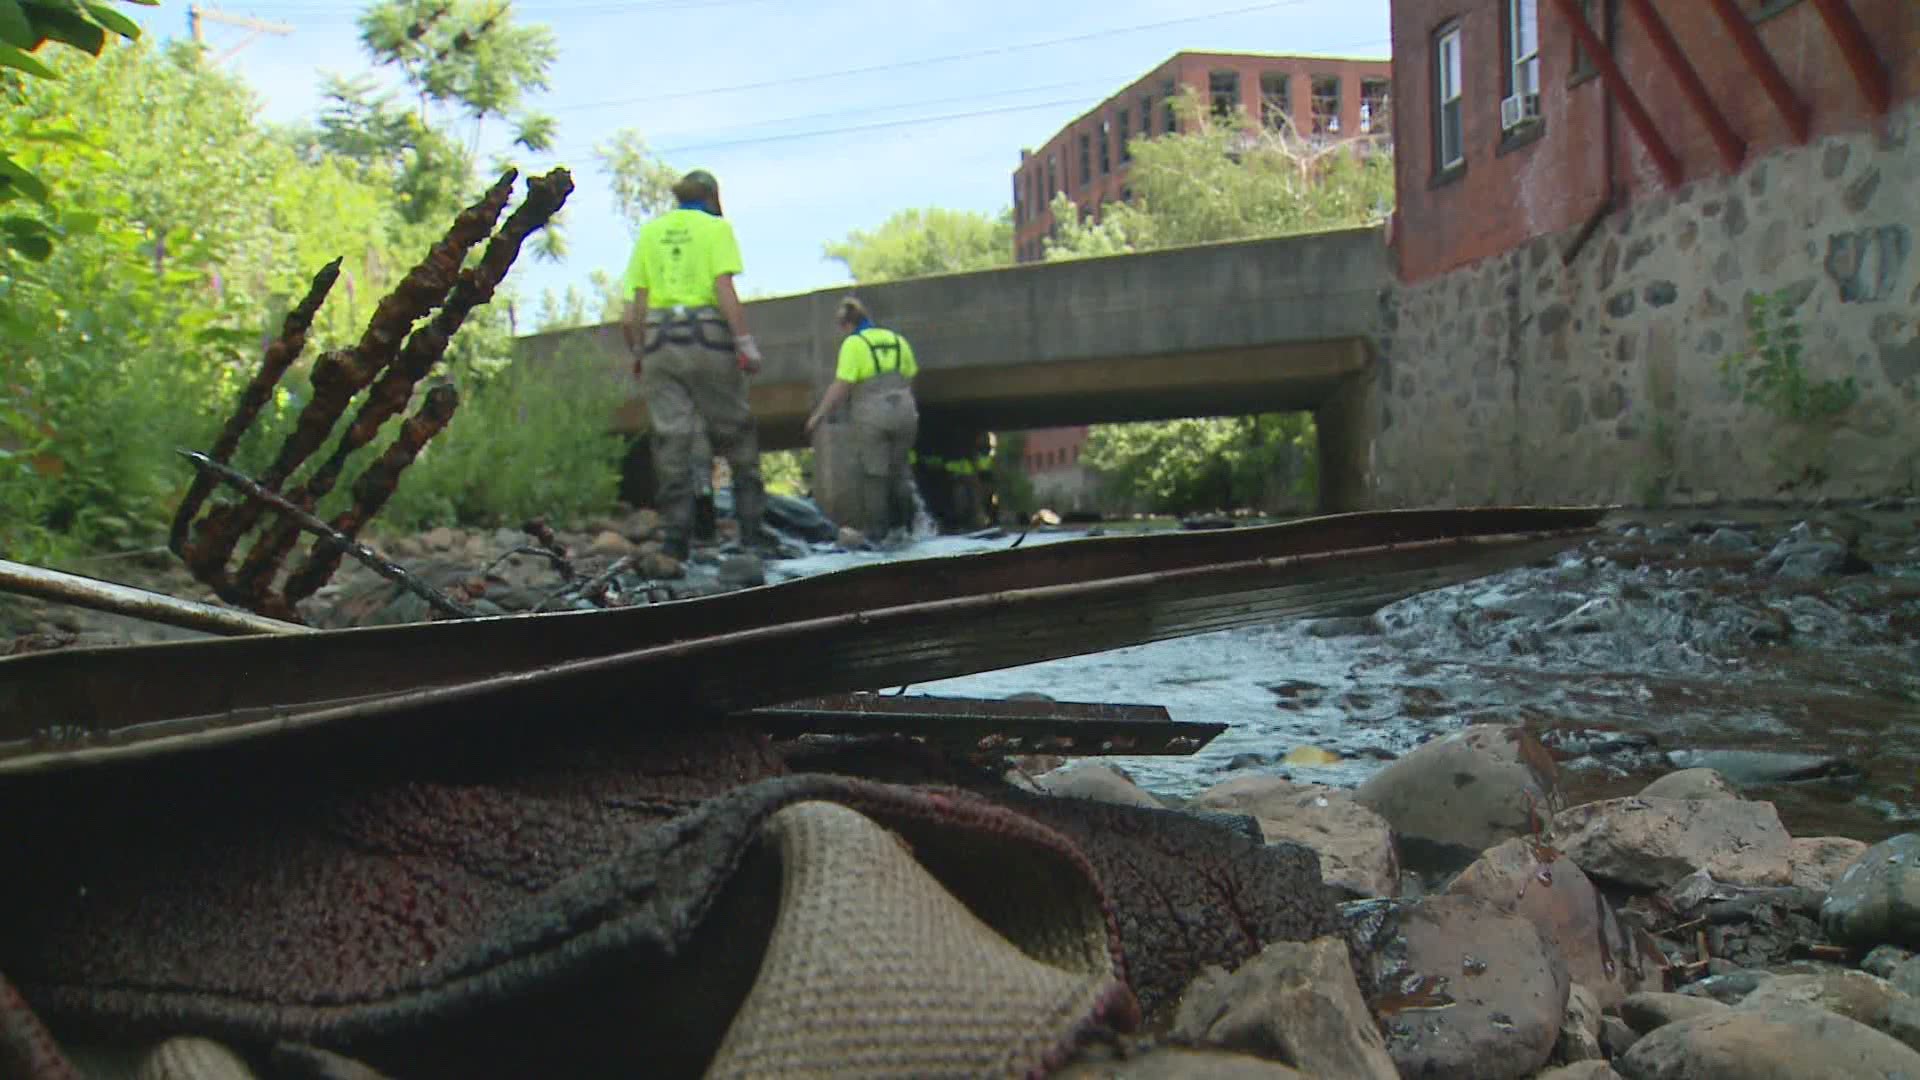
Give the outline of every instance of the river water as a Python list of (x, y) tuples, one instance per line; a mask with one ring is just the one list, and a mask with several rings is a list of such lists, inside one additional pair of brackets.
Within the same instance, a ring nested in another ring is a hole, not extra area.
[[(1230, 728), (1194, 756), (1106, 758), (1157, 794), (1186, 798), (1228, 776), (1254, 772), (1351, 787), (1428, 738), (1471, 722), (1520, 723), (1536, 731), (1561, 761), (1562, 781), (1571, 800), (1630, 793), (1661, 772), (1688, 765), (1713, 764), (1776, 804), (1796, 835), (1833, 833), (1871, 839), (1914, 828), (1920, 810), (1920, 506), (1894, 503), (1872, 510), (1832, 512), (1808, 523), (1776, 511), (1628, 519), (1554, 560), (1403, 600), (1366, 619), (1323, 620), (1238, 629), (918, 685), (911, 691), (978, 698), (1037, 692), (1059, 700), (1161, 705), (1177, 720), (1226, 722)], [(986, 540), (942, 536), (893, 552), (825, 552), (770, 565), (769, 580), (816, 574), (881, 559), (934, 558), (1007, 546), (1012, 537)], [(1025, 544), (1061, 542), (1085, 533), (1062, 530), (1030, 534)]]

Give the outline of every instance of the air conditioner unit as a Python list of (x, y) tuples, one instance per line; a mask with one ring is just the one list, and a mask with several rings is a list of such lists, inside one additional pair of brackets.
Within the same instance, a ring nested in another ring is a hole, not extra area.
[(1540, 113), (1540, 102), (1538, 93), (1512, 94), (1501, 101), (1501, 126), (1503, 132), (1511, 130), (1531, 120), (1539, 119)]

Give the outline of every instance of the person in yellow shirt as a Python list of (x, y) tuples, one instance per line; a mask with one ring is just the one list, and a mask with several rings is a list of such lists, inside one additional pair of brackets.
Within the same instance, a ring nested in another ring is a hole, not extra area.
[(804, 425), (810, 436), (826, 416), (848, 400), (861, 476), (862, 527), (881, 537), (896, 529), (911, 530), (915, 508), (914, 481), (910, 457), (918, 431), (918, 413), (911, 386), (918, 367), (910, 343), (895, 331), (876, 326), (862, 303), (851, 296), (841, 302), (835, 320), (844, 336), (838, 354), (835, 379)]
[(750, 331), (732, 279), (744, 269), (734, 232), (722, 215), (718, 182), (710, 173), (700, 169), (684, 175), (671, 189), (679, 205), (643, 225), (625, 270), (624, 285), (631, 297), (622, 323), (649, 413), (657, 491), (669, 555), (687, 558), (693, 526), (692, 454), (697, 428), (702, 421), (713, 448), (729, 461), (741, 544), (751, 550), (767, 550), (761, 529), (765, 502), (755, 423), (749, 404), (747, 376), (759, 372), (763, 357)]

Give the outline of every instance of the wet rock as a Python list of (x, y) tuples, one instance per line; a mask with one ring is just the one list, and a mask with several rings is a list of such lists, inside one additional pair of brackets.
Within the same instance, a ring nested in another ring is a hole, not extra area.
[(1887, 977), (1895, 988), (1912, 997), (1920, 999), (1920, 959), (1909, 959), (1894, 968)]
[(716, 576), (720, 585), (732, 589), (754, 587), (766, 584), (764, 566), (761, 559), (754, 555), (744, 554), (722, 559)]
[(1549, 632), (1572, 633), (1593, 633), (1617, 629), (1629, 621), (1630, 615), (1623, 601), (1615, 597), (1602, 597), (1588, 601), (1562, 618), (1545, 627)]
[(1618, 1061), (1640, 1037), (1625, 1021), (1616, 1016), (1603, 1016), (1602, 1021), (1600, 1039), (1603, 1051), (1609, 1061)]
[(670, 580), (683, 577), (686, 571), (681, 561), (667, 554), (662, 549), (640, 554), (635, 565), (639, 574), (648, 579)]
[(1191, 808), (1226, 810), (1253, 816), (1267, 842), (1294, 841), (1314, 850), (1320, 857), (1322, 877), (1327, 884), (1339, 886), (1360, 897), (1389, 897), (1397, 894), (1400, 870), (1392, 832), (1385, 820), (1356, 801), (1350, 792), (1318, 785), (1297, 785), (1271, 776), (1249, 776), (1230, 779), (1202, 793), (1189, 804)]
[(1861, 971), (1836, 970), (1817, 974), (1781, 975), (1765, 982), (1739, 1004), (1741, 1009), (1763, 1009), (1778, 1005), (1804, 1005), (1825, 1009), (1889, 1034), (1899, 1035), (1889, 1029), (1893, 1019), (1890, 1013), (1896, 1003), (1912, 1000), (1887, 981)]
[(1586, 986), (1602, 1008), (1610, 1008), (1651, 979), (1657, 984), (1659, 973), (1651, 958), (1642, 958), (1632, 936), (1581, 869), (1570, 858), (1529, 838), (1513, 838), (1495, 846), (1460, 874), (1447, 888), (1447, 893), (1477, 897), (1504, 912), (1525, 918), (1558, 950), (1573, 981)]
[(1820, 913), (1823, 930), (1836, 942), (1861, 946), (1888, 943), (1920, 948), (1920, 834), (1906, 833), (1883, 841), (1864, 852), (1830, 887)]
[(1767, 751), (1712, 749), (1708, 750), (1680, 750), (1668, 752), (1667, 757), (1676, 769), (1713, 769), (1738, 788), (1777, 783), (1795, 782), (1856, 774), (1859, 770), (1841, 759), (1827, 756)]
[(1641, 790), (1640, 795), (1646, 797), (1688, 800), (1737, 799), (1741, 797), (1737, 789), (1718, 771), (1710, 768), (1683, 768), (1660, 777)]
[(1356, 983), (1346, 942), (1337, 938), (1322, 938), (1312, 942), (1276, 942), (1230, 974), (1217, 967), (1207, 969), (1186, 989), (1177, 1008), (1170, 1036), (1176, 1041), (1211, 1048), (1240, 1051), (1279, 1061), (1313, 1075), (1397, 1080), (1398, 1072)]
[(598, 533), (591, 541), (588, 549), (591, 554), (612, 558), (617, 558), (635, 553), (637, 547), (634, 542), (617, 532), (609, 530)]
[(1722, 527), (1715, 530), (1700, 542), (1718, 550), (1740, 553), (1755, 551), (1758, 546), (1752, 538), (1744, 532), (1734, 529)]
[(1818, 533), (1805, 521), (1796, 526), (1754, 566), (1757, 572), (1795, 579), (1807, 579), (1839, 574), (1849, 561), (1848, 547), (1844, 542), (1828, 534)]
[(1162, 802), (1136, 785), (1124, 774), (1112, 766), (1102, 763), (1088, 762), (1037, 777), (1036, 784), (1049, 793), (1061, 797), (1087, 799), (1115, 804), (1165, 809)]
[(1591, 875), (1637, 888), (1663, 888), (1696, 871), (1706, 870), (1715, 880), (1748, 885), (1785, 885), (1792, 879), (1788, 857), (1788, 836), (1772, 803), (1729, 800), (1677, 800), (1634, 796), (1574, 807), (1555, 818), (1556, 845)]
[(1478, 724), (1424, 744), (1368, 779), (1354, 792), (1357, 800), (1385, 818), (1398, 836), (1401, 859), (1412, 868), (1432, 872), (1450, 872), (1467, 866), (1488, 848), (1510, 837), (1530, 833), (1538, 820), (1560, 805), (1552, 759), (1539, 742), (1519, 728)]
[(1312, 637), (1325, 639), (1354, 636), (1375, 636), (1382, 632), (1371, 616), (1343, 616), (1313, 620), (1305, 625), (1305, 632)]
[(1836, 879), (1866, 851), (1868, 845), (1862, 841), (1841, 837), (1792, 838), (1789, 845), (1789, 858), (1793, 884), (1797, 887), (1822, 894), (1828, 892)]
[(1807, 1077), (1895, 1077), (1920, 1075), (1920, 1054), (1891, 1037), (1859, 1023), (1824, 1010), (1803, 1006), (1775, 1006), (1764, 1009), (1733, 1009), (1664, 1026), (1639, 1040), (1614, 1066), (1627, 1080), (1796, 1080)]
[(764, 514), (768, 524), (782, 531), (810, 541), (830, 542), (836, 539), (838, 529), (811, 500), (792, 496), (770, 495), (766, 501)]
[(850, 551), (871, 550), (872, 545), (864, 534), (857, 530), (850, 527), (841, 527), (836, 534), (836, 543), (842, 548)]
[(1732, 1006), (1743, 1000), (1765, 982), (1776, 977), (1772, 972), (1755, 969), (1738, 969), (1733, 971), (1715, 974), (1687, 985), (1679, 991), (1682, 995), (1708, 999)]
[(1530, 923), (1471, 896), (1447, 895), (1416, 902), (1381, 900), (1340, 905), (1351, 942), (1362, 963), (1362, 986), (1386, 1030), (1388, 1049), (1403, 1076), (1499, 1080), (1529, 1076), (1546, 1063), (1558, 1038), (1565, 1013), (1570, 984), (1561, 957)]
[(1600, 1041), (1602, 1009), (1594, 994), (1576, 981), (1570, 988), (1565, 1018), (1553, 1054), (1554, 1060), (1570, 1063), (1602, 1059), (1604, 1055)]
[[(1881, 945), (1870, 950), (1860, 965), (1861, 969), (1879, 977), (1893, 980), (1897, 970), (1914, 956), (1912, 952), (1899, 946)], [(1896, 983), (1905, 992), (1911, 994), (1920, 993), (1920, 965), (1913, 968), (1914, 982), (1912, 988)]]
[(1623, 1080), (1604, 1059), (1578, 1062), (1538, 1074), (1535, 1080)]
[(1093, 1060), (1083, 1060), (1053, 1075), (1063, 1080), (1183, 1080), (1194, 1077), (1205, 1077), (1217, 1080), (1313, 1080), (1304, 1074), (1280, 1064), (1247, 1055), (1166, 1047), (1160, 1047), (1134, 1057), (1114, 1058), (1104, 1052), (1086, 1055)]
[(429, 530), (417, 538), (417, 542), (425, 551), (442, 552), (452, 549), (456, 545), (457, 535), (453, 529), (443, 526)]
[(1672, 993), (1656, 992), (1643, 992), (1630, 995), (1620, 1005), (1619, 1014), (1635, 1032), (1644, 1035), (1666, 1025), (1697, 1017), (1727, 1012), (1731, 1007), (1713, 999)]

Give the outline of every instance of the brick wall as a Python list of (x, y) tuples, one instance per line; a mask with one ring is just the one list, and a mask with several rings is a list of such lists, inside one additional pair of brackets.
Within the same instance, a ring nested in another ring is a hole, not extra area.
[[(1604, 203), (1611, 174), (1622, 205), (1667, 190), (1644, 142), (1617, 111), (1609, 120), (1604, 79), (1576, 73), (1574, 37), (1555, 0), (1539, 0), (1541, 123), (1521, 137), (1503, 137), (1501, 128), (1506, 0), (1395, 0), (1391, 27), (1397, 71), (1395, 137), (1398, 197), (1394, 239), (1401, 276), (1414, 282), (1520, 246), (1532, 238), (1576, 228)], [(1873, 121), (1847, 60), (1812, 0), (1733, 0), (1746, 11), (1771, 57), (1810, 113), (1813, 137), (1865, 131)], [(1748, 145), (1744, 166), (1794, 142), (1788, 125), (1732, 42), (1709, 0), (1653, 4), (1733, 129)], [(1687, 100), (1677, 76), (1655, 51), (1644, 26), (1623, 0), (1589, 0), (1590, 23), (1606, 40), (1632, 88), (1681, 164), (1684, 183), (1728, 173), (1705, 123)], [(1911, 0), (1849, 0), (1890, 74), (1895, 101), (1920, 93), (1920, 5)], [(1435, 37), (1448, 25), (1461, 28), (1465, 166), (1449, 176), (1436, 169), (1434, 146)]]

